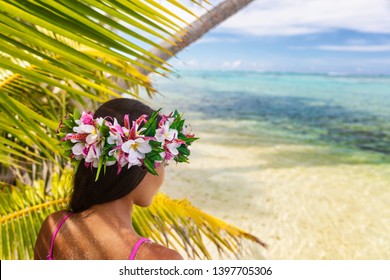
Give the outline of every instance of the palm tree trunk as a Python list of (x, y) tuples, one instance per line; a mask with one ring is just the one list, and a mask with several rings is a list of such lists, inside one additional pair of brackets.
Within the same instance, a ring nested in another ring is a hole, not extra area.
[[(181, 39), (179, 40), (175, 38), (170, 38), (171, 41), (175, 42), (176, 46), (168, 42), (164, 41), (161, 44), (162, 47), (170, 52), (170, 54), (161, 50), (162, 49), (155, 48), (149, 51), (166, 62), (170, 57), (175, 55), (183, 49), (200, 38), (210, 30), (255, 0), (225, 0), (210, 11), (205, 14), (199, 19), (184, 29), (184, 35), (177, 35), (177, 37)], [(146, 75), (148, 75), (151, 71), (145, 68), (137, 67), (140, 72)], [(155, 69), (155, 66), (148, 64), (143, 63), (149, 68)], [(123, 85), (120, 81), (119, 85)]]

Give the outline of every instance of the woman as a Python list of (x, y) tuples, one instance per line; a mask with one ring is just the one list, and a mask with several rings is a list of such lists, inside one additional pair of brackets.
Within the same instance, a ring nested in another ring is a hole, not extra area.
[(187, 161), (189, 153), (188, 147), (196, 138), (186, 132), (181, 117), (177, 112), (165, 116), (136, 100), (121, 98), (106, 102), (93, 114), (84, 112), (79, 116), (70, 116), (60, 128), (62, 135), (62, 142), (72, 160), (79, 163), (74, 179), (74, 187), (68, 211), (60, 211), (49, 215), (42, 226), (35, 245), (35, 259), (148, 259), (152, 260), (163, 259), (184, 259), (178, 252), (158, 244), (138, 235), (132, 224), (133, 205), (146, 207), (150, 205), (164, 179), (165, 166), (170, 159), (179, 162)]

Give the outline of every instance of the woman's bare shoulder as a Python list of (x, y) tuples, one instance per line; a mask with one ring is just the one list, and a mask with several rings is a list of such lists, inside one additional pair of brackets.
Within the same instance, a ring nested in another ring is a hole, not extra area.
[(63, 210), (63, 211), (54, 212), (46, 217), (42, 224), (35, 244), (34, 253), (34, 259), (45, 259), (49, 250), (52, 236), (53, 233), (55, 228), (58, 224), (61, 219), (66, 215), (67, 211)]
[(159, 244), (152, 242), (148, 242), (150, 243), (146, 243), (145, 242), (143, 246), (141, 246), (142, 250), (140, 253), (140, 258), (144, 259), (155, 260), (183, 260), (183, 258), (181, 254), (176, 251)]
[(62, 211), (55, 212), (51, 214), (48, 215), (42, 224), (41, 228), (41, 232), (44, 233), (48, 231), (48, 232), (52, 232), (54, 229), (58, 224), (63, 217), (69, 212), (65, 210), (60, 210)]

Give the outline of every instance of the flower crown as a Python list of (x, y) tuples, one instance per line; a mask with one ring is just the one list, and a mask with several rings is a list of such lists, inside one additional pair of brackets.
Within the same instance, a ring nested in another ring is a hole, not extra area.
[[(177, 162), (188, 162), (188, 157), (190, 154), (189, 147), (193, 141), (197, 140), (190, 131), (190, 126), (184, 124), (185, 121), (176, 110), (168, 115), (159, 114), (161, 109), (155, 112), (150, 116), (144, 114), (130, 124), (129, 115), (124, 115), (124, 126), (121, 126), (115, 118), (109, 117), (100, 117), (95, 119), (92, 112), (78, 112), (76, 109), (73, 114), (69, 114), (64, 121), (58, 128), (58, 134), (61, 139), (61, 145), (65, 151), (65, 154), (71, 158), (72, 162), (79, 163), (83, 158), (86, 167), (92, 167), (97, 168), (97, 172), (95, 180), (97, 180), (102, 168), (106, 171), (106, 166), (117, 165), (118, 173), (127, 165), (127, 169), (133, 166), (143, 166), (152, 174), (157, 175), (156, 168), (164, 161), (174, 160)], [(160, 115), (161, 119), (157, 124), (157, 116)]]

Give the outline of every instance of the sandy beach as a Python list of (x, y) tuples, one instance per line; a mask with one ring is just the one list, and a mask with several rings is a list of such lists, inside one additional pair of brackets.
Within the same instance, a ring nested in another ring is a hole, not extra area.
[[(242, 251), (241, 259), (270, 259), (274, 260), (317, 259), (390, 259), (390, 164), (371, 164), (361, 161), (359, 155), (353, 152), (340, 151), (341, 155), (333, 148), (305, 144), (279, 142), (277, 137), (272, 138), (246, 134), (240, 131), (240, 123), (227, 125), (217, 120), (197, 120), (193, 125), (200, 139), (192, 146), (191, 164), (172, 165), (167, 168), (166, 180), (161, 190), (173, 198), (187, 198), (194, 205), (209, 213), (257, 236), (270, 246), (267, 250), (248, 241)], [(214, 259), (222, 258), (214, 251)]]

